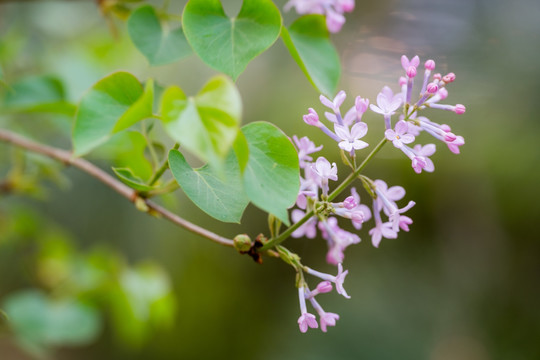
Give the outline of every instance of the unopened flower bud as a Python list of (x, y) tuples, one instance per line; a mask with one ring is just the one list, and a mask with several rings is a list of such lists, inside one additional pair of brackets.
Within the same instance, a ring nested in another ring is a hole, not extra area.
[(323, 281), (319, 283), (316, 288), (317, 293), (327, 293), (332, 291), (333, 287), (332, 288), (332, 283), (329, 281)]
[(456, 76), (455, 74), (451, 72), (444, 76), (442, 79), (447, 84), (452, 82), (455, 81)]
[(424, 67), (425, 65), (425, 69), (431, 71), (435, 69), (435, 61), (430, 59), (426, 61)]
[(452, 141), (456, 140), (457, 136), (454, 134), (450, 132), (446, 132), (446, 134), (444, 136), (444, 140), (448, 142), (454, 142)]
[(433, 75), (433, 78), (436, 80), (441, 80), (442, 76), (440, 73), (437, 73)]
[(310, 125), (319, 127), (320, 125), (320, 123), (319, 118), (317, 113), (313, 108), (309, 108), (308, 110), (308, 114), (302, 116), (304, 121), (305, 122)]
[(362, 114), (366, 112), (369, 105), (369, 99), (365, 99), (360, 97), (361, 96), (357, 96), (355, 100), (355, 107), (357, 112)]
[(455, 113), (460, 115), (464, 113), (465, 113), (466, 109), (464, 105), (460, 104), (456, 104), (455, 109)]
[(439, 89), (438, 94), (439, 95), (441, 100), (442, 100), (446, 99), (448, 95), (448, 91), (445, 87)]
[(357, 204), (353, 196), (349, 196), (344, 200), (343, 205), (346, 209), (350, 210), (354, 209), (357, 205)]
[(449, 125), (445, 124), (441, 124), (440, 128), (444, 131), (447, 132), (451, 132), (451, 127)]
[(409, 66), (406, 71), (407, 76), (410, 78), (414, 78), (416, 76), (417, 72), (417, 71), (416, 67), (412, 66)]
[(242, 253), (247, 252), (251, 249), (253, 243), (252, 242), (250, 238), (247, 234), (238, 234), (233, 240), (235, 249), (240, 252)]
[(439, 89), (437, 85), (438, 84), (433, 83), (429, 83), (426, 88), (428, 93), (431, 94), (435, 94), (438, 90)]
[(402, 86), (407, 84), (407, 79), (405, 77), (401, 76), (399, 79), (399, 85)]

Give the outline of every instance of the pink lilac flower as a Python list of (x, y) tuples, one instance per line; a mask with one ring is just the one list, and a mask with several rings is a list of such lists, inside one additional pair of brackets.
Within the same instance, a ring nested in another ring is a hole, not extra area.
[(341, 295), (348, 299), (350, 298), (343, 287), (343, 283), (347, 274), (348, 274), (348, 270), (344, 271), (341, 262), (338, 265), (338, 274), (335, 276), (317, 271), (310, 268), (306, 267), (309, 274), (334, 283), (336, 287), (336, 291)]
[(337, 218), (331, 217), (326, 220), (318, 223), (319, 230), (321, 231), (322, 236), (327, 242), (329, 249), (327, 253), (326, 259), (329, 264), (336, 265), (343, 262), (344, 258), (344, 252), (348, 246), (359, 243), (362, 240), (356, 235), (340, 228), (337, 223)]
[(325, 293), (331, 292), (333, 288), (331, 282), (329, 281), (321, 281), (314, 290), (309, 292), (309, 296), (306, 298), (310, 299), (320, 294)]
[[(371, 217), (371, 212), (368, 206), (365, 205), (360, 203), (360, 197), (356, 190), (356, 188), (352, 187), (351, 190), (351, 195), (354, 199), (357, 205), (354, 209), (354, 210), (363, 212), (363, 222), (364, 222), (368, 221)], [(352, 222), (354, 227), (359, 231), (362, 227), (362, 222), (356, 222), (353, 220)]]
[(284, 7), (285, 11), (289, 11), (293, 6), (299, 14), (321, 14), (326, 16), (326, 24), (329, 31), (333, 33), (339, 32), (345, 22), (344, 13), (353, 11), (355, 5), (354, 0), (289, 0)]
[(400, 218), (399, 223), (399, 227), (404, 231), (408, 232), (409, 230), (409, 225), (413, 223), (412, 219), (404, 215), (401, 215)]
[(378, 201), (374, 199), (373, 204), (373, 214), (375, 222), (375, 227), (370, 230), (369, 233), (371, 237), (373, 246), (377, 249), (383, 237), (389, 239), (393, 239), (397, 238), (397, 231), (393, 230), (392, 224), (388, 222), (383, 223), (380, 216), (380, 208), (378, 204)]
[(465, 143), (463, 137), (456, 135), (451, 132), (451, 128), (447, 125), (443, 124), (438, 124), (431, 121), (425, 117), (421, 116), (415, 120), (423, 130), (439, 140), (445, 142), (451, 151), (456, 154), (459, 154), (459, 146), (461, 146)]
[(436, 65), (434, 60), (429, 59), (425, 62), (424, 67), (425, 69), (423, 83), (422, 88), (420, 94), (424, 94), (426, 90), (427, 86), (431, 73), (435, 68)]
[(327, 135), (333, 139), (338, 142), (342, 140), (324, 125), (319, 119), (319, 117), (317, 113), (314, 109), (310, 108), (308, 110), (308, 114), (303, 115), (303, 120), (309, 125), (315, 126), (317, 127)]
[(305, 291), (303, 285), (298, 289), (301, 314), (298, 320), (298, 324), (301, 332), (303, 333), (307, 332), (308, 328), (318, 328), (318, 324), (314, 315), (307, 312), (305, 298)]
[(404, 144), (408, 144), (414, 141), (415, 137), (411, 134), (407, 134), (408, 126), (406, 122), (401, 120), (396, 123), (395, 130), (389, 129), (385, 130), (385, 135), (387, 139), (393, 142), (393, 144), (396, 148), (400, 148), (404, 146)]
[(371, 104), (370, 105), (371, 110), (384, 116), (386, 128), (389, 129), (391, 128), (391, 115), (395, 114), (395, 111), (401, 106), (402, 102), (402, 95), (398, 94), (394, 95), (392, 90), (389, 87), (385, 86), (382, 90), (377, 97), (377, 105)]
[(405, 99), (406, 103), (410, 103), (412, 91), (413, 84), (413, 80), (417, 73), (417, 67), (419, 66), (420, 60), (418, 56), (414, 56), (410, 61), (407, 56), (403, 55), (401, 58), (401, 63), (403, 68), (406, 72), (407, 78), (407, 88), (406, 95)]
[(377, 195), (377, 201), (379, 208), (382, 208), (392, 224), (392, 229), (397, 232), (399, 228), (399, 216), (415, 205), (415, 201), (409, 201), (408, 205), (403, 208), (399, 209), (394, 201), (400, 200), (405, 194), (405, 190), (400, 186), (394, 186), (388, 189), (388, 188), (385, 182), (381, 180), (375, 180), (375, 192)]
[[(311, 239), (315, 238), (317, 233), (317, 221), (315, 217), (313, 217), (308, 220), (290, 235), (295, 238), (299, 238), (304, 236)], [(304, 217), (305, 213), (298, 209), (294, 209), (291, 214), (292, 222), (296, 223)]]
[(328, 186), (328, 180), (337, 181), (337, 168), (335, 163), (330, 164), (330, 163), (327, 159), (323, 157), (319, 157), (314, 165), (312, 166), (313, 172), (322, 190), (324, 197), (328, 194), (329, 187)]
[(309, 198), (316, 199), (318, 195), (318, 189), (317, 180), (311, 165), (304, 168), (305, 178), (300, 177), (300, 187), (299, 192), (296, 203), (299, 208), (305, 209), (307, 205), (307, 199)]
[(349, 152), (353, 152), (353, 150), (359, 150), (364, 148), (368, 146), (369, 144), (359, 139), (365, 136), (368, 130), (367, 124), (363, 122), (356, 122), (352, 127), (350, 131), (347, 125), (341, 126), (335, 123), (334, 128), (336, 134), (342, 141), (339, 142), (338, 146), (345, 151)]
[(319, 151), (324, 147), (322, 146), (316, 147), (314, 143), (306, 136), (299, 139), (295, 134), (293, 138), (295, 144), (298, 150), (298, 155), (301, 168), (305, 168), (314, 159), (308, 155)]
[(337, 320), (339, 320), (339, 315), (334, 313), (326, 312), (323, 309), (320, 305), (315, 299), (314, 297), (309, 298), (309, 299), (313, 307), (317, 312), (319, 314), (321, 326), (321, 330), (324, 332), (327, 332), (327, 326), (335, 326)]

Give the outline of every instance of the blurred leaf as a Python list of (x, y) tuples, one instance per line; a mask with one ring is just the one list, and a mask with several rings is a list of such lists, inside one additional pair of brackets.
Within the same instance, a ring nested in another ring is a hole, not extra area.
[(101, 328), (101, 318), (95, 309), (73, 299), (67, 299), (55, 301), (48, 299), (42, 292), (35, 290), (25, 290), (10, 295), (4, 302), (4, 308), (9, 317), (10, 323), (17, 337), (28, 342), (50, 346), (81, 345), (90, 343), (96, 338)]
[(249, 160), (244, 174), (245, 190), (250, 200), (258, 207), (276, 216), (289, 226), (289, 221), (287, 209), (295, 203), (299, 188), (299, 164), (297, 152), (288, 137), (278, 128), (268, 122), (255, 122), (244, 126), (242, 130), (247, 140), (249, 147)]
[(141, 133), (134, 131), (126, 131), (115, 134), (111, 139), (101, 146), (93, 153), (93, 157), (102, 158), (113, 162), (115, 167), (131, 169), (134, 175), (144, 180), (149, 179), (153, 172), (151, 163), (145, 158), (145, 149), (147, 145), (146, 139)]
[(328, 30), (323, 15), (307, 15), (301, 17), (294, 22), (288, 29), (284, 27), (282, 30), (282, 39), (289, 50), (292, 56), (309, 80), (318, 91), (332, 98), (336, 91), (340, 76), (341, 70), (339, 55), (330, 40)]
[[(126, 124), (131, 124), (148, 117), (152, 116), (152, 107), (147, 105), (152, 103), (148, 98), (153, 91), (152, 85), (148, 85), (144, 93), (141, 84), (132, 74), (125, 72), (116, 72), (97, 82), (83, 97), (78, 108), (72, 137), (75, 156), (82, 156), (106, 141), (114, 131), (116, 123), (121, 120), (123, 125), (118, 128), (124, 128)], [(137, 101), (142, 97), (141, 102)]]
[(241, 118), (241, 98), (234, 84), (224, 76), (216, 76), (206, 84), (196, 97), (187, 97), (180, 88), (174, 86), (167, 88), (162, 97), (161, 112), (166, 131), (175, 140), (198, 157), (212, 166), (221, 164), (228, 153), (237, 135)]
[(236, 157), (234, 151), (230, 151), (225, 163), (225, 173), (223, 177), (210, 167), (206, 165), (198, 169), (192, 169), (180, 152), (172, 149), (169, 153), (169, 162), (170, 168), (176, 180), (186, 194), (198, 207), (211, 216), (221, 221), (239, 223), (243, 213), (249, 201), (243, 190), (242, 180), (237, 158)]
[(152, 264), (142, 264), (133, 269), (127, 269), (121, 274), (118, 288), (111, 296), (114, 324), (117, 336), (126, 343), (136, 346), (142, 345), (150, 334), (152, 327), (163, 328), (170, 327), (176, 310), (175, 303), (168, 276), (161, 268)]
[(5, 111), (18, 112), (47, 112), (64, 114), (70, 116), (74, 114), (75, 110), (75, 106), (65, 100), (65, 92), (63, 84), (58, 78), (44, 75), (26, 78), (14, 83), (4, 97), (3, 106)]
[(184, 32), (189, 42), (194, 50), (206, 64), (236, 79), (244, 70), (248, 63), (271, 46), (276, 40), (279, 35), (281, 27), (281, 14), (271, 0), (244, 0), (238, 16), (232, 19), (227, 17), (219, 0), (190, 0), (184, 9), (183, 18)]
[(145, 5), (135, 10), (128, 19), (127, 26), (130, 37), (135, 45), (148, 60), (151, 65), (161, 65), (173, 62), (193, 53), (187, 41), (180, 27), (169, 32), (164, 32), (154, 8), (150, 5)]
[(128, 168), (112, 168), (117, 177), (124, 183), (130, 187), (138, 191), (143, 191), (143, 192), (152, 190), (155, 187), (146, 185), (140, 178), (133, 174), (132, 170)]
[(233, 148), (242, 174), (245, 170), (249, 159), (249, 147), (246, 139), (244, 135), (241, 130), (239, 130), (236, 138), (233, 144)]
[(149, 79), (146, 83), (144, 91), (140, 98), (125, 112), (117, 122), (112, 132), (115, 133), (128, 128), (136, 123), (142, 119), (141, 116), (146, 117), (150, 116), (153, 112), (154, 91), (153, 80)]

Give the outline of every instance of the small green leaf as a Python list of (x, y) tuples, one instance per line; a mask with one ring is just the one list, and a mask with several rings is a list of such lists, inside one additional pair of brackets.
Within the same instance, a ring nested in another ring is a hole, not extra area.
[(175, 140), (202, 160), (216, 166), (223, 162), (231, 147), (237, 135), (241, 116), (241, 98), (234, 84), (226, 76), (216, 76), (207, 83), (196, 97), (187, 97), (180, 88), (174, 86), (167, 89), (162, 96), (161, 110), (162, 120), (169, 135)]
[(9, 317), (10, 323), (17, 337), (24, 341), (39, 345), (59, 346), (64, 345), (80, 345), (87, 344), (94, 340), (100, 331), (101, 323), (98, 311), (74, 299), (69, 299), (53, 301), (47, 298), (43, 293), (33, 290), (19, 291), (9, 296), (4, 303), (4, 308)]
[(268, 122), (256, 122), (245, 125), (242, 129), (249, 146), (249, 159), (244, 175), (245, 191), (251, 201), (260, 208), (276, 216), (289, 226), (289, 221), (287, 209), (295, 203), (300, 185), (299, 180), (299, 164), (297, 152), (288, 137), (278, 128)]
[(198, 207), (211, 216), (221, 221), (239, 223), (243, 213), (249, 201), (243, 190), (240, 169), (234, 151), (231, 151), (226, 159), (223, 177), (219, 176), (214, 169), (206, 165), (198, 169), (192, 169), (180, 152), (176, 150), (171, 150), (169, 154), (169, 166), (176, 180), (186, 194)]
[(128, 19), (127, 26), (130, 37), (135, 45), (148, 60), (151, 65), (161, 65), (173, 62), (191, 54), (192, 50), (186, 40), (181, 27), (167, 32), (164, 31), (154, 8), (150, 5), (144, 5), (135, 10)]
[(288, 29), (282, 28), (282, 39), (293, 57), (314, 87), (322, 93), (328, 96), (333, 96), (336, 91), (341, 71), (339, 56), (335, 48), (330, 41), (329, 34), (323, 15), (306, 15), (296, 20)]
[[(152, 116), (151, 102), (148, 98), (153, 91), (150, 84), (144, 92), (140, 83), (132, 74), (125, 72), (116, 72), (98, 81), (83, 97), (78, 108), (72, 138), (75, 156), (80, 156), (89, 152), (107, 140), (112, 134), (118, 121), (122, 120), (121, 128), (125, 128), (125, 125), (134, 123), (145, 118)], [(141, 102), (137, 101), (142, 97)]]
[(11, 87), (6, 93), (3, 103), (6, 111), (19, 112), (47, 112), (65, 114), (69, 116), (73, 116), (76, 106), (66, 101), (65, 92), (63, 84), (58, 78), (51, 76), (37, 76), (23, 79), (15, 83)]
[(136, 176), (131, 169), (127, 168), (112, 168), (112, 169), (119, 179), (124, 183), (135, 190), (144, 192), (152, 190), (155, 187), (146, 185), (143, 180)]
[(244, 70), (248, 63), (271, 46), (276, 40), (279, 35), (281, 27), (281, 17), (280, 12), (271, 0), (244, 0), (238, 16), (234, 18), (227, 17), (219, 0), (190, 0), (184, 9), (183, 18), (184, 31), (187, 39), (194, 50), (205, 63), (214, 68), (229, 75), (235, 80)]

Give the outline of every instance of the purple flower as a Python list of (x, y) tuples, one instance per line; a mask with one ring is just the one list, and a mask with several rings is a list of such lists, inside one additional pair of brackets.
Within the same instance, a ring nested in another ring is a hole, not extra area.
[[(290, 235), (295, 238), (299, 238), (304, 236), (311, 239), (315, 238), (317, 233), (317, 226), (316, 228), (317, 222), (316, 217), (313, 217), (308, 220)], [(305, 213), (298, 209), (294, 209), (291, 214), (292, 222), (296, 223), (304, 217)]]
[(414, 56), (410, 61), (407, 56), (403, 55), (402, 55), (401, 59), (401, 63), (404, 70), (407, 71), (411, 67), (417, 68), (419, 66), (420, 62), (420, 60), (418, 56)]
[(382, 90), (377, 97), (377, 105), (370, 104), (370, 109), (373, 111), (382, 115), (393, 115), (398, 108), (399, 108), (402, 103), (402, 98), (401, 94), (394, 95), (392, 90), (386, 85)]
[(340, 113), (340, 107), (344, 101), (346, 97), (346, 94), (342, 89), (335, 97), (333, 100), (329, 100), (328, 98), (323, 95), (320, 95), (320, 99), (321, 103), (332, 110), (336, 113)]
[(337, 320), (339, 320), (339, 315), (334, 313), (325, 312), (323, 308), (320, 305), (315, 299), (314, 297), (310, 297), (310, 301), (314, 309), (316, 310), (320, 317), (321, 327), (322, 332), (327, 332), (327, 326), (335, 326)]
[(389, 129), (385, 130), (385, 135), (388, 140), (392, 141), (394, 146), (397, 148), (403, 147), (403, 144), (408, 144), (414, 141), (415, 137), (411, 134), (407, 134), (408, 126), (406, 122), (401, 120), (396, 123), (395, 130)]
[(378, 212), (382, 206), (384, 211), (388, 216), (394, 231), (397, 232), (399, 228), (399, 216), (415, 205), (415, 201), (409, 201), (408, 205), (403, 208), (399, 209), (394, 201), (400, 200), (405, 194), (405, 190), (399, 186), (394, 186), (389, 189), (384, 181), (380, 180), (375, 180), (375, 192), (377, 195), (377, 200)]
[(316, 147), (314, 143), (306, 136), (299, 139), (295, 134), (293, 138), (295, 144), (298, 150), (298, 155), (301, 168), (305, 168), (313, 159), (308, 155), (319, 151), (324, 147), (322, 146)]
[(335, 276), (317, 271), (307, 267), (307, 272), (312, 275), (320, 278), (324, 280), (330, 281), (334, 283), (336, 287), (336, 291), (340, 294), (349, 299), (350, 297), (346, 292), (343, 287), (343, 283), (347, 274), (348, 274), (348, 270), (344, 271), (341, 262), (338, 265), (338, 274)]
[(328, 180), (337, 181), (337, 168), (335, 163), (330, 164), (330, 163), (327, 159), (323, 157), (319, 157), (314, 165), (312, 165), (313, 173), (319, 183), (323, 193), (326, 196), (328, 193), (329, 188), (328, 187)]
[(408, 232), (409, 230), (409, 225), (413, 223), (412, 219), (406, 216), (402, 215), (400, 217), (399, 223), (399, 227), (404, 231)]
[(298, 324), (301, 332), (303, 333), (307, 332), (308, 328), (318, 328), (318, 324), (314, 315), (307, 312), (305, 300), (305, 291), (303, 286), (298, 288), (299, 294), (299, 298), (301, 313), (301, 315), (298, 320)]
[(380, 207), (377, 200), (373, 199), (373, 211), (375, 222), (375, 227), (368, 232), (372, 239), (372, 243), (374, 247), (378, 248), (379, 245), (383, 237), (389, 239), (393, 239), (397, 238), (397, 231), (393, 230), (391, 223), (387, 222), (388, 223), (383, 223), (380, 216)]
[(327, 262), (334, 265), (343, 262), (344, 256), (344, 252), (348, 246), (359, 243), (362, 240), (356, 235), (340, 228), (337, 223), (337, 218), (331, 217), (324, 221), (318, 222), (318, 226), (323, 238), (327, 241), (329, 249), (326, 258)]
[(339, 142), (338, 146), (345, 151), (350, 152), (354, 149), (355, 150), (359, 150), (364, 148), (368, 146), (369, 144), (359, 139), (365, 136), (368, 130), (367, 124), (362, 122), (356, 122), (349, 131), (348, 125), (341, 126), (337, 124), (334, 125), (334, 129), (336, 134), (342, 141)]

